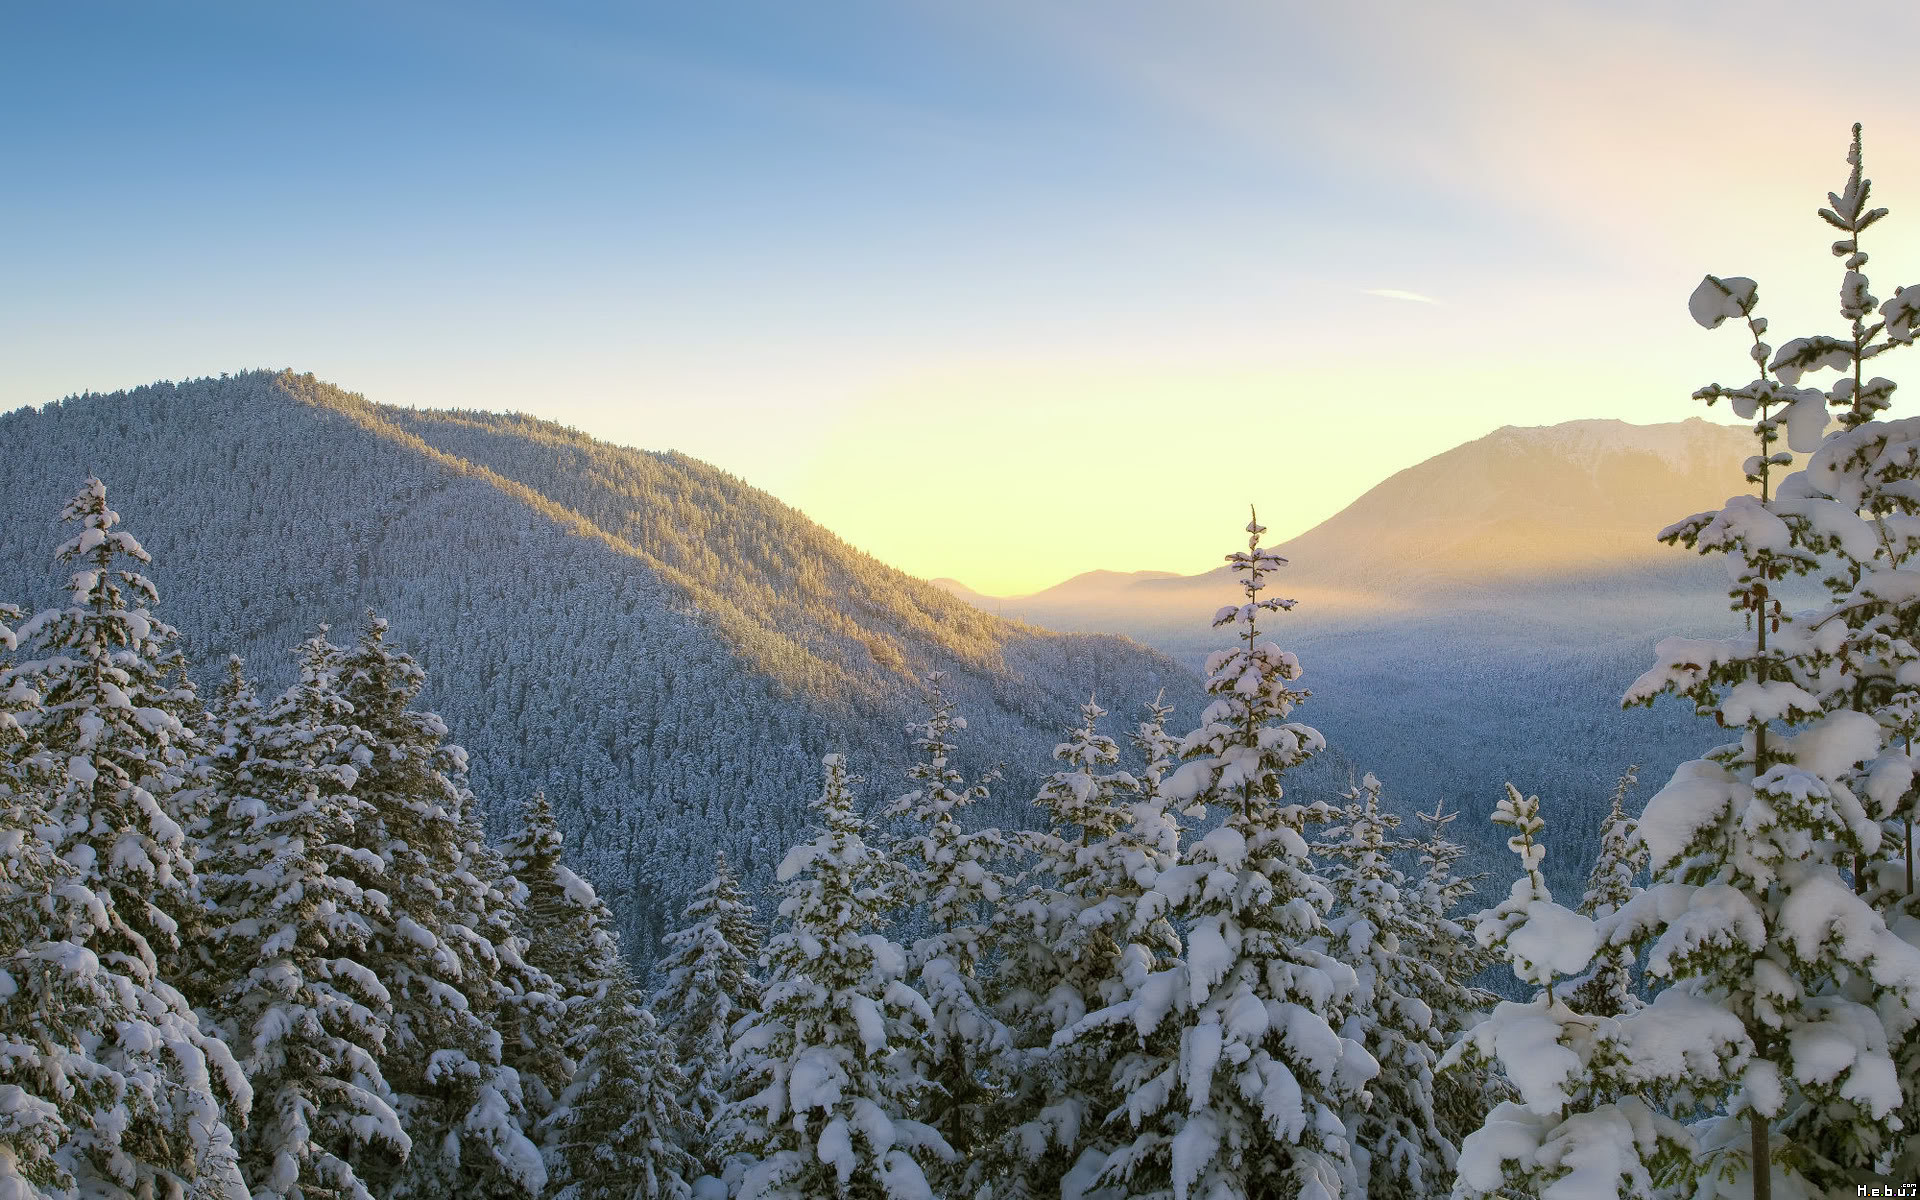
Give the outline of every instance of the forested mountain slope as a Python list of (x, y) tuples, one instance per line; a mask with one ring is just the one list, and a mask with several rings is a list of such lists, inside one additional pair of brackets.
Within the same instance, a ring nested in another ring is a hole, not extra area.
[(987, 616), (858, 552), (763, 492), (685, 456), (620, 449), (530, 418), (384, 408), (303, 375), (259, 372), (71, 399), (0, 418), (0, 598), (46, 604), (60, 579), (52, 560), (59, 506), (89, 471), (106, 480), (113, 505), (153, 555), (163, 617), (186, 633), (203, 684), (226, 653), (240, 652), (270, 686), (290, 676), (290, 648), (321, 621), (346, 639), (371, 607), (430, 673), (425, 700), (472, 753), (472, 785), (493, 814), (507, 813), (533, 788), (546, 788), (577, 859), (622, 916), (633, 950), (650, 958), (664, 914), (675, 914), (721, 848), (758, 876), (798, 837), (822, 752), (845, 751), (876, 799), (896, 793), (927, 671), (942, 669), (971, 724), (961, 756), (980, 766), (1005, 758), (1007, 775), (984, 818), (1025, 824), (1038, 776), (1090, 690), (1129, 724), (1161, 688), (1189, 719), (1198, 717), (1198, 680), (1160, 654), (1111, 635), (1058, 635)]

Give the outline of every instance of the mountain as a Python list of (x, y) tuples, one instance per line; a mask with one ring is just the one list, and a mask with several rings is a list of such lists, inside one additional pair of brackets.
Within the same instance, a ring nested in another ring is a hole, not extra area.
[[(1386, 478), (1330, 519), (1277, 547), (1291, 561), (1282, 587), (1302, 602), (1302, 619), (1317, 623), (1431, 607), (1460, 608), (1485, 603), (1497, 609), (1604, 578), (1607, 588), (1641, 591), (1643, 601), (1692, 603), (1692, 584), (1717, 575), (1718, 568), (1654, 540), (1655, 532), (1682, 516), (1716, 506), (1744, 486), (1740, 468), (1752, 440), (1742, 430), (1697, 419), (1642, 427), (1612, 420), (1585, 420), (1538, 428), (1505, 427)], [(1224, 567), (1194, 577), (1155, 571), (1092, 571), (1028, 596), (962, 598), (1051, 628), (1122, 629), (1161, 641), (1191, 634), (1195, 613), (1218, 594)]]
[(1024, 825), (1040, 772), (1090, 690), (1112, 710), (1115, 732), (1162, 688), (1188, 713), (1198, 712), (1198, 679), (1163, 655), (1112, 635), (1058, 634), (986, 615), (857, 551), (767, 494), (687, 456), (624, 449), (524, 416), (386, 408), (303, 375), (259, 372), (68, 399), (0, 417), (0, 598), (46, 604), (63, 578), (53, 562), (60, 508), (89, 471), (106, 480), (110, 501), (153, 556), (162, 618), (183, 631), (204, 684), (228, 653), (241, 653), (268, 685), (290, 678), (289, 649), (321, 621), (346, 642), (372, 607), (430, 674), (423, 704), (441, 713), (471, 754), (471, 782), (490, 813), (507, 813), (535, 787), (548, 791), (579, 864), (622, 914), (632, 950), (643, 959), (722, 849), (762, 878), (800, 833), (824, 752), (841, 750), (868, 779), (862, 794), (870, 806), (898, 794), (928, 671), (944, 670), (970, 724), (962, 761), (978, 770), (1003, 757), (1009, 765), (986, 819)]
[[(1597, 818), (1585, 821), (1629, 764), (1641, 765), (1641, 799), (1665, 781), (1673, 766), (1723, 739), (1711, 725), (1669, 705), (1621, 712), (1617, 701), (1667, 633), (1721, 633), (1731, 628), (1721, 564), (1655, 541), (1659, 529), (1745, 489), (1741, 468), (1752, 438), (1740, 430), (1696, 419), (1647, 427), (1594, 419), (1541, 428), (1504, 428), (1394, 474), (1327, 521), (1277, 547), (1289, 560), (1274, 588), (1300, 605), (1274, 623), (1275, 640), (1299, 654), (1312, 697), (1300, 715), (1328, 735), (1334, 768), (1379, 774), (1404, 811), (1441, 800), (1469, 814), (1454, 829), (1491, 854), (1502, 841), (1482, 819), (1508, 780), (1542, 796), (1557, 843), (1549, 864), (1556, 887), (1571, 887), (1591, 857)], [(1225, 567), (1194, 576), (1093, 572), (1025, 597), (983, 599), (992, 610), (1051, 628), (1126, 633), (1198, 669), (1215, 641), (1204, 629), (1224, 585)]]

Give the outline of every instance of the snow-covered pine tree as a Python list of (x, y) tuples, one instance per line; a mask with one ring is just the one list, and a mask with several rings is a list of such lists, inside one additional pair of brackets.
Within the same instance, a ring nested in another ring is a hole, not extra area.
[[(755, 973), (763, 939), (755, 914), (723, 853), (716, 853), (713, 876), (684, 911), (685, 925), (663, 939), (669, 951), (654, 968), (663, 983), (652, 1001), (673, 1056), (685, 1071), (686, 1089), (681, 1098), (693, 1132), (706, 1131), (723, 1105), (739, 1098), (733, 1086), (733, 1063), (728, 1051), (732, 1024), (759, 1007), (760, 985)], [(705, 1168), (716, 1177), (724, 1164), (710, 1151)], [(701, 1137), (699, 1144), (704, 1151), (712, 1143)]]
[[(1839, 310), (1846, 332), (1795, 339), (1782, 346), (1771, 367), (1782, 381), (1795, 384), (1803, 375), (1831, 368), (1838, 376), (1823, 393), (1841, 425), (1778, 490), (1785, 511), (1808, 525), (1810, 540), (1825, 556), (1829, 605), (1804, 623), (1821, 632), (1811, 649), (1812, 668), (1804, 682), (1826, 712), (1848, 711), (1871, 715), (1879, 727), (1881, 746), (1844, 777), (1878, 829), (1861, 831), (1849, 865), (1854, 886), (1909, 945), (1920, 946), (1911, 886), (1911, 831), (1920, 796), (1912, 786), (1914, 737), (1920, 728), (1920, 519), (1920, 420), (1885, 420), (1896, 385), (1884, 376), (1867, 377), (1866, 362), (1911, 342), (1920, 330), (1920, 288), (1900, 288), (1875, 314), (1861, 235), (1888, 213), (1869, 206), (1871, 183), (1864, 177), (1860, 126), (1854, 126), (1847, 183), (1819, 215), (1842, 235), (1831, 251), (1844, 260)], [(1825, 1183), (1861, 1182), (1885, 1174), (1882, 1131), (1862, 1130), (1847, 1107), (1812, 1102), (1781, 1119), (1799, 1153), (1816, 1164)], [(1843, 988), (1852, 1000), (1871, 1005), (1880, 1013), (1903, 1089), (1902, 1118), (1909, 1147), (1920, 1118), (1920, 1012), (1856, 983)], [(1920, 1151), (1911, 1152), (1910, 1169), (1920, 1172)]]
[(1392, 858), (1399, 845), (1392, 835), (1400, 820), (1380, 808), (1380, 780), (1370, 774), (1346, 792), (1335, 823), (1313, 847), (1316, 854), (1333, 862), (1329, 880), (1335, 903), (1328, 917), (1327, 953), (1355, 969), (1358, 985), (1342, 1034), (1364, 1046), (1381, 1068), (1368, 1086), (1366, 1100), (1346, 1113), (1346, 1122), (1355, 1146), (1356, 1167), (1366, 1179), (1361, 1191), (1372, 1200), (1415, 1200), (1440, 1194), (1450, 1185), (1457, 1150), (1436, 1123), (1435, 1064), (1448, 1046), (1428, 999), (1443, 982), (1439, 968), (1419, 957), (1424, 915), (1412, 899), (1412, 889)]
[[(1415, 812), (1423, 831), (1411, 847), (1422, 874), (1411, 890), (1411, 902), (1418, 915), (1411, 954), (1434, 969), (1426, 997), (1446, 1045), (1451, 1047), (1499, 1001), (1498, 995), (1472, 983), (1496, 958), (1477, 942), (1474, 932), (1457, 916), (1463, 903), (1473, 895), (1479, 876), (1459, 876), (1454, 868), (1467, 851), (1446, 832), (1459, 813), (1446, 811), (1444, 803), (1437, 801), (1433, 812)], [(1493, 1105), (1511, 1096), (1503, 1081), (1492, 1075), (1485, 1064), (1471, 1061), (1437, 1074), (1435, 1082), (1436, 1122), (1446, 1140), (1457, 1148), (1468, 1134), (1480, 1128)]]
[[(177, 955), (179, 922), (194, 915), (194, 876), (184, 833), (169, 805), (186, 774), (194, 735), (178, 714), (193, 707), (191, 693), (179, 678), (174, 632), (149, 614), (158, 594), (142, 574), (116, 566), (121, 556), (143, 564), (149, 557), (107, 506), (104, 486), (90, 478), (61, 515), (81, 528), (56, 554), (75, 565), (67, 605), (39, 613), (19, 630), (36, 654), (0, 676), (0, 693), (16, 711), (5, 781), (8, 825), (0, 836), (20, 903), (5, 906), (27, 919), (20, 941), (11, 942), (0, 1001), (6, 1039), (5, 1076), (14, 1088), (24, 1149), (58, 1121), (66, 1130), (51, 1159), (84, 1196), (107, 1198), (166, 1195), (176, 1188), (203, 1195), (243, 1196), (229, 1125), (243, 1121), (252, 1092), (227, 1046), (203, 1028), (182, 994), (160, 974), (160, 957)], [(36, 1153), (34, 1170), (43, 1173), (50, 1160)]]
[[(1619, 911), (1641, 891), (1636, 880), (1646, 868), (1646, 850), (1634, 836), (1638, 822), (1625, 814), (1624, 801), (1637, 779), (1638, 766), (1631, 766), (1618, 782), (1600, 832), (1600, 848), (1578, 911), (1597, 922)], [(1641, 1005), (1632, 985), (1635, 955), (1631, 946), (1611, 944), (1599, 947), (1587, 972), (1570, 983), (1569, 1003), (1575, 1010), (1617, 1017)]]
[[(24, 736), (19, 718), (38, 710), (39, 694), (9, 670), (18, 639), (9, 623), (18, 624), (24, 614), (18, 607), (0, 602), (0, 948), (0, 1053), (0, 1088), (12, 1088), (0, 1110), (0, 1196), (21, 1200), (70, 1191), (74, 1181), (58, 1154), (72, 1140), (74, 1128), (89, 1125), (89, 1114), (109, 1110), (117, 1097), (111, 1085), (76, 1046), (59, 1046), (34, 1027), (34, 1014), (62, 1014), (76, 997), (92, 1002), (91, 989), (71, 983), (56, 956), (71, 944), (71, 928), (84, 919), (64, 887), (72, 873), (44, 839), (48, 823), (40, 779), (22, 751)], [(65, 956), (78, 966), (78, 955)]]
[(424, 1197), (538, 1197), (545, 1185), (544, 1160), (526, 1132), (529, 1124), (517, 1072), (502, 1060), (502, 1037), (494, 1022), (510, 991), (495, 931), (483, 927), (500, 881), (476, 874), (476, 830), (469, 817), (462, 750), (445, 743), (447, 728), (437, 716), (412, 709), (425, 675), (411, 657), (386, 644), (386, 621), (372, 615), (357, 644), (338, 659), (339, 690), (353, 710), (353, 733), (344, 758), (359, 769), (354, 791), (371, 809), (354, 828), (352, 846), (378, 857), (390, 911), (371, 936), (366, 959), (392, 995), (396, 1021), (381, 1066), (414, 1147), (404, 1161), (373, 1154), (354, 1165), (375, 1193), (396, 1200)]
[[(481, 877), (497, 876), (480, 896), (492, 915), (480, 921), (504, 921), (510, 928), (495, 927), (490, 936), (502, 958), (509, 989), (497, 1021), (503, 1037), (503, 1057), (519, 1074), (530, 1124), (544, 1119), (573, 1080), (584, 1045), (592, 1038), (593, 1004), (624, 971), (613, 917), (592, 886), (566, 866), (564, 839), (543, 791), (537, 791), (523, 805), (521, 826), (506, 841), (496, 857), (475, 846)], [(469, 841), (482, 842), (477, 825), (468, 830)]]
[[(1155, 853), (1172, 838), (1163, 808), (1158, 810), (1159, 828), (1143, 824), (1126, 801), (1143, 786), (1129, 774), (1116, 770), (1120, 749), (1096, 725), (1105, 712), (1091, 699), (1081, 709), (1082, 722), (1053, 753), (1066, 768), (1048, 777), (1034, 803), (1048, 813), (1048, 829), (1015, 835), (1032, 860), (1024, 890), (995, 913), (996, 934), (1006, 953), (997, 975), (996, 1010), (1009, 1027), (1013, 1045), (995, 1067), (997, 1099), (992, 1114), (992, 1146), (969, 1171), (969, 1194), (1000, 1197), (1055, 1196), (1088, 1139), (1099, 1139), (1103, 1117), (1113, 1108), (1108, 1075), (1111, 1064), (1098, 1035), (1055, 1046), (1055, 1035), (1125, 998), (1127, 965), (1149, 970), (1158, 945), (1178, 942), (1164, 919), (1133, 928), (1139, 900), (1170, 856)], [(1145, 867), (1145, 884), (1134, 876)]]
[(385, 916), (386, 900), (362, 879), (378, 882), (378, 864), (350, 847), (354, 824), (367, 816), (368, 804), (351, 791), (358, 771), (338, 759), (351, 711), (333, 687), (331, 656), (323, 632), (299, 648), (300, 679), (264, 713), (235, 657), (209, 711), (217, 747), (211, 761), (212, 816), (202, 862), (203, 892), (215, 906), (199, 973), (205, 1014), (235, 1049), (256, 1094), (251, 1123), (237, 1137), (243, 1170), (254, 1185), (254, 1200), (314, 1200), (321, 1197), (371, 1198), (350, 1162), (371, 1142), (403, 1159), (410, 1147), (379, 1064), (394, 1020), (388, 990), (364, 961), (374, 931)]
[(969, 784), (950, 760), (966, 722), (942, 690), (944, 675), (935, 671), (929, 678), (928, 720), (909, 727), (922, 758), (907, 769), (907, 778), (917, 786), (887, 807), (886, 816), (909, 821), (917, 830), (891, 844), (889, 858), (905, 874), (902, 900), (927, 932), (909, 947), (908, 967), (933, 1011), (925, 1073), (939, 1090), (933, 1103), (934, 1125), (962, 1159), (970, 1157), (993, 1101), (981, 1083), (982, 1073), (1010, 1043), (1005, 1026), (991, 1013), (977, 969), (988, 953), (989, 909), (1001, 901), (1005, 884), (1000, 866), (1010, 855), (1009, 843), (998, 828), (965, 829), (960, 820), (961, 809), (988, 798), (985, 780)]
[(1112, 1117), (1123, 1142), (1101, 1165), (1098, 1180), (1122, 1196), (1260, 1200), (1282, 1197), (1328, 1200), (1357, 1190), (1350, 1135), (1343, 1121), (1378, 1068), (1362, 1046), (1336, 1032), (1346, 1019), (1357, 983), (1354, 971), (1311, 947), (1325, 932), (1326, 885), (1313, 872), (1302, 831), (1307, 810), (1282, 800), (1281, 774), (1325, 745), (1317, 730), (1285, 720), (1305, 695), (1290, 686), (1300, 673), (1296, 657), (1259, 638), (1258, 617), (1290, 608), (1293, 601), (1262, 597), (1267, 577), (1286, 560), (1260, 547), (1258, 518), (1248, 522), (1248, 550), (1227, 556), (1245, 592), (1244, 603), (1220, 610), (1214, 626), (1236, 626), (1239, 644), (1209, 657), (1207, 690), (1214, 698), (1197, 729), (1181, 743), (1186, 762), (1163, 786), (1172, 803), (1224, 809), (1224, 822), (1194, 844), (1181, 862), (1159, 873), (1154, 889), (1188, 927), (1185, 961), (1135, 979), (1128, 1000), (1090, 1015), (1069, 1037), (1098, 1025), (1130, 1027), (1138, 1040), (1114, 1067), (1113, 1083), (1125, 1103)]
[[(1754, 424), (1757, 452), (1745, 466), (1758, 491), (1670, 526), (1660, 537), (1729, 557), (1733, 606), (1749, 619), (1746, 634), (1718, 640), (1664, 639), (1655, 664), (1624, 696), (1627, 705), (1674, 693), (1743, 735), (1680, 769), (1642, 816), (1638, 837), (1649, 851), (1652, 885), (1608, 922), (1608, 943), (1652, 944), (1649, 972), (1723, 1005), (1744, 1023), (1755, 1059), (1717, 1124), (1703, 1131), (1704, 1171), (1724, 1190), (1737, 1185), (1766, 1200), (1778, 1175), (1785, 1185), (1823, 1188), (1855, 1182), (1879, 1165), (1910, 1129), (1893, 1052), (1920, 1020), (1920, 958), (1853, 889), (1880, 844), (1880, 817), (1894, 810), (1913, 777), (1902, 708), (1916, 590), (1902, 566), (1920, 542), (1911, 519), (1912, 440), (1906, 422), (1876, 422), (1893, 390), (1889, 380), (1863, 378), (1862, 362), (1911, 337), (1920, 297), (1909, 288), (1884, 305), (1874, 325), (1859, 235), (1886, 213), (1869, 207), (1857, 126), (1847, 184), (1821, 215), (1846, 235), (1832, 249), (1846, 261), (1840, 303), (1850, 334), (1795, 339), (1772, 352), (1751, 279), (1706, 277), (1689, 302), (1694, 320), (1710, 329), (1735, 316), (1745, 320), (1759, 377), (1737, 389), (1714, 385), (1694, 393), (1709, 404), (1723, 398)], [(1775, 594), (1784, 579), (1816, 571), (1841, 600), (1824, 611), (1788, 615)], [(1827, 390), (1797, 386), (1804, 373), (1831, 368), (1849, 372)], [(1773, 487), (1795, 452), (1812, 455), (1806, 468)], [(1840, 410), (1841, 429), (1822, 443), (1831, 408)], [(1791, 453), (1775, 450), (1783, 425)]]
[(62, 788), (50, 798), (49, 813), (64, 829), (60, 852), (71, 859), (78, 850), (89, 885), (105, 893), (114, 907), (113, 946), (97, 940), (96, 950), (138, 963), (149, 976), (180, 950), (179, 926), (196, 915), (192, 865), (176, 794), (190, 773), (197, 735), (181, 717), (198, 709), (190, 687), (180, 676), (177, 632), (151, 615), (159, 593), (139, 572), (117, 567), (122, 557), (143, 565), (150, 558), (134, 537), (121, 529), (99, 480), (89, 478), (60, 516), (80, 529), (56, 551), (60, 561), (75, 564), (66, 605), (39, 612), (19, 631), (37, 656), (15, 668), (43, 698), (28, 736), (38, 750), (63, 761)]
[(616, 959), (613, 976), (606, 978), (575, 1019), (583, 1037), (575, 1043), (580, 1060), (573, 1082), (561, 1096), (545, 1126), (552, 1200), (687, 1200), (692, 1195), (690, 1179), (698, 1173), (698, 1163), (682, 1145), (692, 1129), (690, 1116), (678, 1099), (686, 1090), (685, 1076), (623, 967)]
[(1480, 915), (1475, 930), (1482, 945), (1506, 958), (1518, 982), (1535, 990), (1530, 1002), (1503, 1001), (1447, 1053), (1441, 1070), (1476, 1061), (1497, 1067), (1518, 1097), (1498, 1104), (1460, 1148), (1454, 1199), (1536, 1197), (1548, 1200), (1609, 1200), (1656, 1195), (1656, 1186), (1686, 1171), (1695, 1148), (1686, 1128), (1647, 1102), (1677, 1087), (1709, 1087), (1737, 1077), (1750, 1047), (1738, 1018), (1710, 999), (1676, 988), (1664, 992), (1654, 1004), (1619, 1019), (1571, 1009), (1554, 982), (1584, 970), (1601, 938), (1592, 921), (1554, 902), (1540, 868), (1545, 856), (1538, 800), (1509, 785), (1491, 819), (1515, 831), (1508, 843), (1523, 866), (1507, 900)]
[(927, 1171), (954, 1156), (936, 1130), (908, 1118), (931, 1086), (915, 1069), (926, 1060), (926, 1035), (933, 1016), (925, 1000), (907, 983), (904, 951), (878, 930), (891, 904), (891, 869), (866, 839), (867, 825), (857, 813), (843, 758), (827, 755), (823, 791), (813, 806), (820, 824), (813, 839), (790, 850), (775, 872), (785, 891), (779, 911), (783, 926), (770, 942), (760, 1009), (737, 1024), (732, 1049), (744, 1098), (725, 1107), (717, 1122), (735, 1200), (931, 1200)]

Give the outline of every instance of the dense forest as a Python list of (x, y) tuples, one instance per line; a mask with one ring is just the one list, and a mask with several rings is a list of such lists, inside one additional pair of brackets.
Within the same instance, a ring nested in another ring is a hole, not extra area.
[[(1308, 723), (1301, 659), (1277, 641), (1295, 603), (1256, 515), (1226, 562), (1237, 597), (1214, 615), (1201, 704), (1128, 696), (1166, 662), (1116, 639), (1055, 640), (981, 617), (949, 629), (933, 592), (836, 575), (745, 525), (730, 534), (740, 560), (788, 563), (789, 582), (760, 589), (669, 533), (614, 529), (633, 509), (596, 506), (593, 488), (550, 497), (485, 464), (512, 420), (325, 409), (330, 421), (390, 423), (436, 472), (389, 480), (361, 443), (341, 458), (394, 506), (389, 527), (319, 566), (299, 560), (301, 514), (268, 512), (282, 559), (250, 561), (245, 579), (268, 594), (321, 571), (374, 579), (427, 623), (504, 607), (512, 630), (565, 621), (575, 637), (615, 640), (605, 594), (428, 595), (410, 590), (402, 553), (477, 555), (526, 541), (434, 545), (421, 498), (499, 495), (620, 555), (644, 556), (661, 591), (626, 615), (688, 631), (685, 647), (753, 646), (681, 681), (670, 699), (712, 687), (707, 706), (628, 713), (615, 725), (540, 707), (535, 661), (484, 684), (523, 723), (610, 737), (670, 720), (681, 732), (652, 752), (731, 762), (740, 802), (674, 825), (675, 810), (575, 814), (573, 843), (546, 793), (477, 798), (488, 769), (423, 702), (433, 674), (373, 611), (349, 631), (246, 627), (240, 591), (201, 603), (226, 621), (213, 641), (273, 644), (272, 681), (235, 654), (203, 688), (169, 616), (225, 568), (188, 563), (157, 587), (150, 554), (91, 477), (58, 513), (65, 595), (40, 611), (0, 610), (0, 1198), (381, 1197), (763, 1200), (1277, 1200), (1296, 1197), (1813, 1198), (1920, 1177), (1920, 900), (1914, 892), (1915, 736), (1920, 701), (1920, 420), (1888, 417), (1895, 385), (1865, 365), (1920, 336), (1920, 287), (1872, 296), (1860, 239), (1875, 222), (1856, 126), (1846, 185), (1828, 198), (1847, 332), (1771, 342), (1752, 279), (1706, 276), (1689, 303), (1701, 326), (1743, 325), (1757, 378), (1694, 393), (1751, 423), (1746, 492), (1657, 532), (1724, 563), (1744, 629), (1722, 638), (1666, 637), (1622, 700), (1708, 716), (1729, 740), (1682, 764), (1641, 808), (1629, 772), (1602, 807), (1578, 904), (1560, 901), (1547, 867), (1556, 799), (1514, 780), (1490, 804), (1512, 861), (1481, 910), (1453, 811), (1395, 803), (1395, 785), (1358, 771), (1330, 798), (1295, 781), (1339, 750)], [(616, 878), (635, 889), (686, 880), (650, 973), (637, 972), (622, 923), (579, 867), (610, 831), (651, 838)], [(909, 650), (930, 643), (957, 666), (918, 677), (906, 752), (754, 722), (824, 716), (789, 699), (817, 691), (882, 728)], [(1037, 756), (1023, 703), (1052, 695), (1009, 669), (1023, 652), (1086, 671), (1074, 712)], [(805, 766), (805, 822), (783, 823), (764, 790)], [(836, 597), (866, 616), (858, 625), (785, 619)], [(743, 841), (776, 865), (745, 886), (726, 856)], [(554, 437), (542, 481), (594, 447)], [(1794, 612), (1780, 599), (1793, 578), (1818, 586), (1818, 603)], [(649, 784), (656, 805), (679, 796), (670, 763)], [(871, 641), (874, 618), (898, 619), (896, 642)]]
[[(759, 887), (806, 822), (805, 798), (822, 753), (859, 746), (874, 771), (900, 771), (912, 753), (905, 732), (936, 669), (971, 715), (980, 770), (1006, 760), (1010, 797), (1032, 792), (1048, 751), (1090, 690), (1119, 712), (1162, 694), (1184, 712), (1198, 711), (1199, 679), (1160, 654), (1113, 636), (1061, 635), (989, 617), (856, 551), (775, 499), (687, 457), (608, 446), (546, 423), (490, 414), (417, 413), (376, 405), (303, 376), (259, 372), (73, 399), (0, 417), (0, 594), (30, 605), (59, 584), (46, 550), (62, 537), (51, 518), (85, 472), (97, 472), (155, 560), (149, 569), (204, 689), (232, 653), (274, 689), (293, 679), (289, 648), (323, 622), (347, 629), (375, 608), (428, 673), (423, 702), (444, 715), (473, 753), (472, 780), (488, 829), (501, 834), (512, 822), (518, 797), (545, 790), (579, 871), (602, 891), (634, 955), (643, 962), (704, 877), (679, 851), (688, 844), (722, 848)], [(990, 800), (991, 820), (1017, 822), (1025, 800)]]

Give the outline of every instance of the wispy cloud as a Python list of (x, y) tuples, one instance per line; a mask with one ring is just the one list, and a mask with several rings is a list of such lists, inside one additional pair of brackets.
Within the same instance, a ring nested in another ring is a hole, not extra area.
[(1407, 290), (1388, 288), (1378, 288), (1376, 289), (1363, 289), (1365, 294), (1373, 296), (1395, 300), (1435, 305), (1440, 303), (1433, 298), (1423, 294)]

